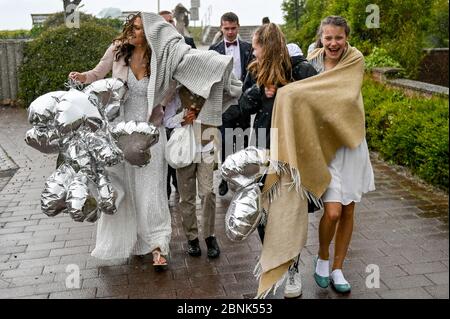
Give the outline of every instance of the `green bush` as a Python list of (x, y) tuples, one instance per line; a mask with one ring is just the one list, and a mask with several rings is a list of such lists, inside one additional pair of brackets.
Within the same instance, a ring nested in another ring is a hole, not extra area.
[(30, 35), (30, 31), (28, 30), (1, 30), (0, 33), (0, 39), (26, 39), (31, 37)]
[[(36, 26), (32, 28), (31, 33), (33, 37), (37, 37), (43, 32), (50, 30), (48, 29), (56, 28), (61, 26), (65, 26), (65, 16), (64, 12), (59, 12), (49, 16), (42, 26)], [(99, 25), (112, 27), (118, 31), (118, 32), (122, 30), (123, 24), (120, 20), (116, 19), (99, 19), (92, 15), (80, 12), (80, 26), (86, 23), (95, 23)]]
[[(109, 18), (105, 19), (100, 19), (95, 17), (91, 15), (80, 12), (80, 24), (85, 23), (93, 22), (105, 26), (109, 26), (118, 30), (122, 30), (123, 23), (118, 19), (113, 19)], [(47, 29), (57, 27), (65, 24), (65, 17), (64, 12), (60, 12), (52, 15), (45, 21), (43, 26), (44, 30), (49, 30)]]
[(23, 105), (27, 106), (37, 97), (51, 91), (60, 90), (64, 90), (64, 85), (70, 71), (84, 71), (92, 69), (98, 62), (112, 41), (118, 34), (117, 30), (111, 27), (93, 22), (87, 22), (81, 24), (79, 29), (62, 26), (48, 29), (42, 33), (34, 40), (28, 43), (24, 51), (24, 62), (19, 72), (19, 97)]
[(431, 17), (430, 21), (429, 30), (426, 37), (426, 47), (449, 47), (449, 0), (435, 0), (431, 9)]
[(363, 86), (364, 103), (366, 112), (367, 140), (370, 148), (379, 152), (385, 159), (394, 163), (408, 167), (414, 173), (424, 180), (448, 191), (449, 185), (449, 136), (448, 132), (449, 120), (449, 103), (447, 99), (436, 97), (430, 99), (418, 97), (408, 97), (399, 90), (386, 88), (385, 86), (367, 78)]
[(395, 67), (399, 68), (402, 66), (390, 56), (386, 50), (382, 48), (374, 47), (371, 54), (365, 58), (365, 65), (366, 69), (371, 69), (377, 67)]
[[(0, 30), (0, 39), (21, 39), (34, 38), (38, 37), (41, 33), (47, 31), (52, 28), (54, 28), (65, 25), (65, 19), (64, 12), (59, 12), (52, 15), (46, 20), (42, 26), (40, 25), (33, 26), (31, 30)], [(80, 12), (80, 22), (81, 24), (90, 22), (100, 24), (98, 25), (110, 26), (118, 31), (122, 31), (123, 23), (118, 19), (99, 19), (91, 15)]]

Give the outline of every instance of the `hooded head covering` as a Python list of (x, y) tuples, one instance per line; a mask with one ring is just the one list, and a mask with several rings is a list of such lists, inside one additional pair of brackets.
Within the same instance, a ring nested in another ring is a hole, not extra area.
[(158, 105), (169, 91), (171, 81), (176, 80), (192, 92), (207, 99), (198, 118), (206, 125), (217, 126), (222, 125), (222, 113), (227, 106), (228, 99), (240, 97), (242, 83), (233, 78), (232, 71), (233, 64), (232, 57), (218, 54), (214, 51), (204, 51), (193, 49), (185, 43), (184, 38), (174, 27), (156, 13), (141, 13), (145, 36), (151, 49), (150, 76), (148, 90), (148, 115), (150, 116), (154, 107)]
[(288, 43), (287, 46), (289, 53), (290, 57), (300, 56), (304, 54), (303, 53), (301, 49), (297, 44), (293, 43)]

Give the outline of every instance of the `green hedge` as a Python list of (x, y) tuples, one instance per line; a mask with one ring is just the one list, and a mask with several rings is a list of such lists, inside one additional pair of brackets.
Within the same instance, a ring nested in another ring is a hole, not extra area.
[(28, 30), (1, 30), (0, 33), (0, 39), (25, 39), (30, 38), (30, 31)]
[[(123, 24), (119, 19), (99, 19), (92, 15), (80, 12), (80, 26), (84, 23), (94, 23), (105, 26), (108, 26), (120, 31), (122, 30)], [(44, 23), (42, 27), (42, 31), (46, 31), (52, 28), (58, 27), (64, 25), (65, 25), (65, 16), (64, 12), (59, 12), (50, 16)]]
[(411, 171), (424, 180), (447, 191), (449, 187), (449, 136), (448, 132), (449, 120), (449, 103), (447, 99), (436, 97), (430, 99), (417, 97), (408, 97), (402, 91), (388, 88), (366, 77), (363, 89), (364, 103), (366, 112), (367, 140), (370, 148), (379, 152), (387, 161), (408, 167)]
[(19, 80), (20, 86), (19, 97), (23, 105), (27, 106), (37, 97), (51, 91), (60, 90), (64, 90), (64, 85), (70, 71), (84, 71), (92, 69), (99, 61), (114, 38), (118, 35), (118, 31), (110, 26), (105, 25), (94, 22), (86, 22), (81, 24), (79, 29), (62, 26), (51, 28), (41, 33), (37, 38), (26, 45), (24, 52), (24, 61), (19, 73)]
[(390, 56), (389, 55), (386, 50), (382, 48), (374, 47), (371, 54), (366, 57), (365, 60), (365, 67), (368, 71), (376, 67), (392, 67), (401, 68), (401, 65)]
[[(41, 33), (50, 30), (48, 29), (59, 27), (65, 25), (65, 17), (64, 12), (60, 12), (53, 14), (46, 20), (42, 26), (35, 26), (30, 30), (0, 30), (0, 39), (19, 39), (34, 38), (38, 37)], [(109, 26), (115, 29), (119, 32), (122, 30), (123, 24), (119, 19), (99, 19), (91, 15), (80, 12), (80, 23), (96, 23), (105, 26)]]

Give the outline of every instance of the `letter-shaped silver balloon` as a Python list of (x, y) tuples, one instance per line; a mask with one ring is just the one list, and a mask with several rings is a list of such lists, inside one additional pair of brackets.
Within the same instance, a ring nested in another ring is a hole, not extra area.
[(221, 167), (221, 174), (223, 179), (229, 183), (229, 188), (233, 191), (238, 191), (243, 188), (256, 182), (262, 177), (269, 164), (269, 159), (265, 150), (260, 149), (250, 146), (245, 149), (228, 156)]
[(159, 129), (150, 123), (144, 122), (128, 121), (130, 122), (121, 122), (111, 129), (112, 136), (116, 141), (118, 146), (122, 151), (126, 160), (132, 165), (142, 167), (148, 164), (151, 158), (150, 147), (159, 141)]
[(233, 241), (241, 241), (246, 239), (256, 228), (260, 222), (263, 215), (262, 213), (260, 185), (255, 183), (242, 189), (237, 193), (234, 196), (232, 200), (225, 216), (225, 231), (228, 238)]

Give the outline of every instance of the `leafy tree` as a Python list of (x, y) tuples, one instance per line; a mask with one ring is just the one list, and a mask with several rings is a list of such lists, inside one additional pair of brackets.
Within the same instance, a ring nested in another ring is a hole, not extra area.
[[(286, 22), (284, 30), (289, 41), (298, 43), (305, 52), (310, 43), (316, 40), (316, 33), (322, 19), (329, 15), (339, 15), (346, 18), (352, 30), (350, 39), (350, 43), (362, 51), (364, 55), (369, 55), (375, 46), (384, 48), (393, 59), (399, 62), (406, 71), (405, 74), (412, 78), (417, 75), (419, 65), (423, 56), (422, 49), (430, 45), (437, 46), (448, 46), (448, 0), (332, 0), (304, 0), (303, 8), (299, 23), (300, 30), (295, 30), (292, 18), (294, 14), (293, 9), (295, 0), (285, 0), (282, 6)], [(365, 11), (369, 4), (378, 4), (380, 15), (380, 28), (368, 28), (365, 23), (369, 14)]]

